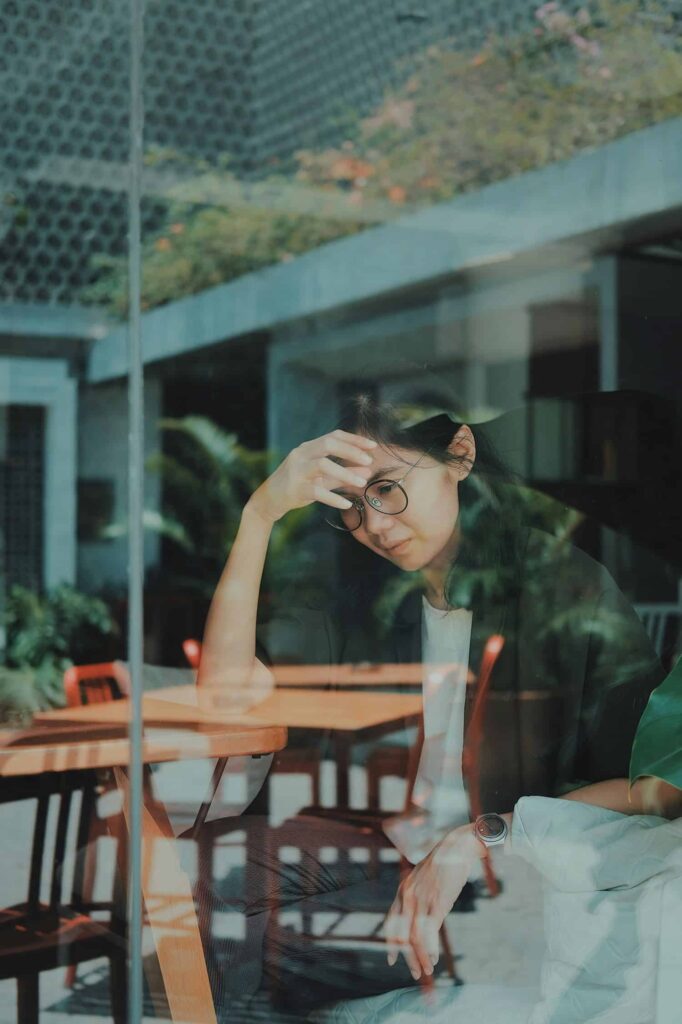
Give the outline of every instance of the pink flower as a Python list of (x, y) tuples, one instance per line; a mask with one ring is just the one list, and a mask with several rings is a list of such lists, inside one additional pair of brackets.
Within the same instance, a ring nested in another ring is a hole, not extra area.
[(579, 34), (575, 33), (570, 36), (570, 41), (575, 47), (583, 52), (587, 53), (591, 56), (595, 57), (599, 56), (601, 49), (599, 45), (596, 41), (591, 41)]

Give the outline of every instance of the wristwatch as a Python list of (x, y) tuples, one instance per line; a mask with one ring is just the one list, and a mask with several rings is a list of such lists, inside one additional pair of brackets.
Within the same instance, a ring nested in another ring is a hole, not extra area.
[(496, 813), (488, 813), (478, 816), (474, 823), (474, 834), (487, 848), (501, 846), (507, 837), (508, 833), (508, 826), (506, 820), (500, 815)]

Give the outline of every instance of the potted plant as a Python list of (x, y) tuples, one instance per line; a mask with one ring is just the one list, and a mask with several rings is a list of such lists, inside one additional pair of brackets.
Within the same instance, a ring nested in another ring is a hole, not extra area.
[(64, 705), (63, 676), (65, 669), (74, 664), (101, 661), (110, 656), (111, 643), (119, 630), (106, 604), (99, 598), (85, 594), (65, 583), (42, 595), (18, 585), (10, 589), (5, 608), (5, 625), (7, 641), (4, 666), (0, 666), (0, 719), (15, 724), (25, 722), (36, 710)]

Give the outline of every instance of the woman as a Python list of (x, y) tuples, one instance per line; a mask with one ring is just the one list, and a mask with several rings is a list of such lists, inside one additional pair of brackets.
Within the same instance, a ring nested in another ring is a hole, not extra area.
[[(525, 526), (515, 491), (482, 431), (439, 414), (408, 421), (397, 411), (360, 395), (354, 402), (344, 427), (298, 446), (251, 497), (209, 613), (198, 683), (209, 700), (212, 689), (256, 692), (270, 678), (264, 656), (257, 657), (256, 623), (259, 592), (269, 538), (274, 524), (293, 509), (320, 502), (330, 526), (397, 570), (406, 596), (379, 648), (374, 625), (343, 618), (355, 605), (357, 590), (345, 592), (337, 613), (300, 612), (301, 660), (348, 662), (370, 657), (424, 664), (425, 737), (414, 790), (419, 816), (394, 821), (387, 834), (415, 866), (401, 882), (385, 919), (389, 964), (406, 963), (396, 969), (395, 988), (431, 974), (438, 956), (438, 928), (488, 848), (480, 824), (472, 823), (462, 773), (462, 748), (473, 687), (467, 687), (467, 665), (475, 675), (486, 638), (500, 633), (506, 642), (493, 676), (493, 689), (520, 697), (534, 691), (547, 713), (529, 738), (519, 726), (519, 702), (496, 701), (498, 719), (487, 729), (479, 764), (481, 806), (502, 838), (517, 799), (524, 795), (565, 795), (623, 812), (641, 809), (639, 790), (630, 802), (626, 778), (634, 732), (650, 692), (664, 676), (638, 621), (603, 568), (578, 551)], [(280, 932), (271, 947), (285, 960), (287, 943), (296, 947), (289, 973), (306, 979), (297, 1004), (305, 1006), (377, 990), (376, 979), (359, 977), (356, 965), (344, 971), (342, 954), (324, 958), (317, 947)], [(304, 868), (283, 880), (284, 901), (294, 903), (320, 886), (327, 893), (349, 892), (349, 905), (367, 879), (325, 867), (320, 878)], [(260, 855), (246, 901), (246, 915), (259, 920), (249, 957), (260, 956), (260, 941), (267, 925), (269, 875), (281, 869)], [(428, 692), (428, 665), (445, 662), (455, 667), (435, 698)], [(513, 709), (508, 720), (499, 719), (499, 708)], [(304, 648), (316, 647), (313, 659)], [(305, 834), (297, 844), (305, 851)]]

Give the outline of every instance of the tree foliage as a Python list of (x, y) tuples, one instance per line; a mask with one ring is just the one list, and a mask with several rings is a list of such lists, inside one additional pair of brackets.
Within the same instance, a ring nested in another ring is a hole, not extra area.
[(682, 50), (671, 16), (635, 0), (601, 0), (591, 7), (569, 16), (558, 3), (546, 3), (537, 9), (535, 30), (507, 39), (492, 35), (478, 52), (462, 52), (445, 41), (442, 46), (427, 48), (403, 87), (387, 95), (378, 110), (360, 122), (358, 132), (338, 149), (300, 153), (301, 175), (309, 183), (330, 188), (346, 184), (356, 204), (382, 196), (404, 205), (443, 201), (458, 194), (568, 158), (577, 153), (682, 113)]
[[(225, 159), (212, 166), (161, 151), (148, 154), (149, 165), (164, 173), (170, 170), (193, 187), (174, 186), (161, 226), (144, 242), (142, 294), (145, 310), (293, 258), (332, 240), (362, 229), (372, 218), (366, 211), (382, 209), (389, 218), (567, 158), (642, 128), (682, 114), (682, 44), (670, 13), (642, 0), (597, 0), (574, 15), (554, 1), (537, 7), (534, 29), (509, 38), (492, 35), (478, 51), (463, 51), (453, 39), (430, 47), (411, 61), (399, 88), (391, 90), (370, 116), (351, 119), (340, 145), (321, 150), (309, 149), (296, 152), (291, 176), (272, 177), (254, 186), (238, 182)], [(125, 316), (127, 304), (127, 258), (100, 255), (94, 264), (95, 280), (83, 297)], [(285, 201), (292, 186), (310, 194), (308, 206)], [(198, 183), (205, 202), (186, 200)]]

